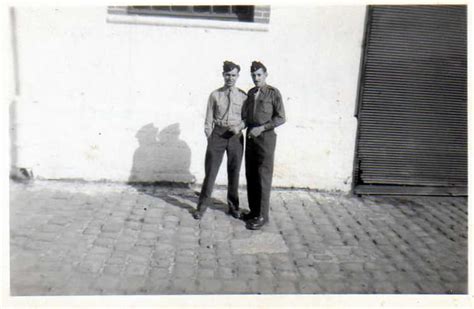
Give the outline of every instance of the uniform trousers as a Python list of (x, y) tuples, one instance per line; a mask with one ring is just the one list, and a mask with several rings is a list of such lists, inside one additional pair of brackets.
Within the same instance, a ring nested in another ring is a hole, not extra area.
[(232, 134), (226, 127), (215, 126), (213, 131), (208, 141), (205, 159), (205, 176), (200, 195), (198, 207), (202, 212), (209, 204), (216, 178), (225, 152), (227, 153), (227, 172), (228, 178), (227, 201), (229, 206), (235, 210), (239, 209), (239, 199), (238, 195), (239, 177), (243, 154), (243, 137), (242, 133), (236, 134)]
[(245, 156), (248, 201), (250, 210), (250, 216), (255, 217), (263, 217), (268, 223), (269, 217), (269, 210), (270, 194), (272, 182), (274, 159), (274, 154), (276, 143), (276, 133), (272, 130), (262, 132), (257, 138), (249, 138), (247, 133)]

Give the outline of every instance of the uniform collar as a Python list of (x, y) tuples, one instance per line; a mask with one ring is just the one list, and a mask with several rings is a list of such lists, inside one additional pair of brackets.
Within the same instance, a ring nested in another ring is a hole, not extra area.
[(235, 92), (236, 88), (236, 86), (229, 87), (223, 86), (222, 89), (222, 91), (226, 92), (229, 91), (232, 93)]
[(266, 93), (268, 89), (269, 85), (268, 87), (268, 84), (265, 84), (265, 85), (259, 88), (257, 87), (255, 87), (255, 91), (256, 93), (259, 89), (260, 91), (260, 93)]

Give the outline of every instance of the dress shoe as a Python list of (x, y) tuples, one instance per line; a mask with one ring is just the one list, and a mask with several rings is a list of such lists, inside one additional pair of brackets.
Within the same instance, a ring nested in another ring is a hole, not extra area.
[(258, 217), (254, 219), (248, 221), (246, 225), (246, 228), (252, 230), (258, 230), (264, 226), (267, 221), (262, 217)]
[(198, 208), (194, 211), (192, 215), (194, 219), (198, 220), (202, 218), (206, 209), (202, 208), (198, 206)]
[(247, 221), (255, 219), (257, 216), (254, 215), (249, 212), (250, 213), (245, 213), (241, 214), (241, 218), (243, 221)]
[(199, 220), (203, 217), (203, 213), (198, 211), (195, 211), (192, 215), (194, 219)]
[(237, 209), (233, 207), (229, 207), (228, 211), (228, 215), (229, 214), (233, 217), (237, 219), (240, 219), (241, 217), (241, 212), (237, 207)]

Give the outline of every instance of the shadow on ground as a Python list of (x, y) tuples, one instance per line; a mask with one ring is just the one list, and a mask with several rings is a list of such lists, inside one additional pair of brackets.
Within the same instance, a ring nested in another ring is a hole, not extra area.
[[(199, 191), (193, 189), (190, 185), (186, 184), (159, 183), (155, 184), (131, 184), (137, 191), (153, 197), (161, 199), (167, 203), (181, 209), (185, 210), (191, 214), (194, 212), (197, 206), (199, 198)], [(229, 210), (227, 204), (223, 201), (216, 198), (212, 198), (211, 203), (208, 208), (226, 213)]]

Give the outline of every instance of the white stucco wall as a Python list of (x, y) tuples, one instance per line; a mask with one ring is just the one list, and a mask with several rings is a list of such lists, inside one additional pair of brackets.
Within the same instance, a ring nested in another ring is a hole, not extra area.
[[(83, 8), (15, 8), (16, 26), (20, 91), (15, 107), (17, 165), (32, 169), (36, 178), (75, 178), (89, 180), (128, 181), (132, 175), (137, 180), (189, 180), (194, 177), (199, 184), (205, 175), (203, 166), (206, 143), (203, 128), (205, 107), (210, 91), (222, 85), (221, 67), (223, 60), (231, 60), (243, 66), (238, 86), (246, 91), (253, 86), (250, 77), (249, 67), (252, 60), (261, 60), (269, 70), (268, 83), (278, 88), (283, 95), (288, 121), (276, 130), (278, 135), (273, 185), (345, 190), (350, 189), (357, 121), (354, 117), (365, 16), (365, 6), (273, 7), (270, 24), (266, 32), (108, 23), (106, 7)], [(225, 168), (221, 168), (217, 183), (226, 184)]]

